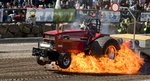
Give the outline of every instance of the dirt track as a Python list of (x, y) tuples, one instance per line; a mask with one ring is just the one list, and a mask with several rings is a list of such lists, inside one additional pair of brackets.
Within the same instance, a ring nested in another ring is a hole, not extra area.
[(0, 81), (150, 81), (150, 76), (149, 74), (143, 75), (145, 74), (126, 75), (114, 74), (87, 74), (71, 73), (55, 71), (49, 71), (45, 69), (44, 68), (44, 67), (37, 64), (35, 58), (31, 56), (31, 50), (33, 46), (37, 46), (37, 44), (35, 43), (15, 43), (13, 44), (0, 44)]

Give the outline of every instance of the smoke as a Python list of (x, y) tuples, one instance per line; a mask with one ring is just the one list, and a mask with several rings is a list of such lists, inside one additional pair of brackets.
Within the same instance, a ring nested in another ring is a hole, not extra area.
[[(106, 11), (101, 11), (101, 23), (102, 21), (101, 29), (101, 33), (108, 34), (116, 34), (117, 33), (117, 29), (119, 25), (120, 24), (116, 22), (119, 22), (120, 18), (120, 13), (119, 12), (117, 13), (118, 12)], [(115, 24), (111, 22), (113, 22), (117, 23)]]
[[(99, 19), (101, 20), (100, 33), (105, 34), (116, 34), (117, 32), (117, 28), (119, 27), (116, 27), (120, 25), (118, 24), (116, 24), (116, 25), (110, 22), (113, 22), (111, 21), (114, 15), (109, 12), (102, 13), (103, 14), (106, 14), (102, 16), (104, 17), (101, 16), (101, 13), (102, 12), (97, 12), (99, 13), (92, 11), (87, 11), (77, 10), (76, 12), (76, 16), (74, 21), (72, 23), (68, 23), (66, 27), (64, 28), (67, 29), (76, 30), (80, 30), (80, 26), (84, 20), (85, 21), (86, 21), (88, 25), (88, 20), (90, 19), (91, 15), (91, 13), (96, 13), (96, 17), (94, 18)], [(108, 18), (108, 15), (112, 15), (110, 16)]]
[(71, 29), (76, 30), (80, 30), (80, 26), (81, 22), (73, 22), (72, 25)]
[(86, 23), (89, 18), (87, 14), (87, 12), (82, 12), (84, 11), (77, 10), (76, 12), (76, 16), (73, 22), (68, 25), (71, 27), (67, 27), (67, 29), (78, 30), (80, 30), (80, 26), (84, 20), (85, 22), (86, 20)]
[(116, 34), (117, 32), (117, 27), (110, 22), (106, 22), (108, 23), (102, 23), (101, 26), (101, 31), (100, 32), (104, 34)]

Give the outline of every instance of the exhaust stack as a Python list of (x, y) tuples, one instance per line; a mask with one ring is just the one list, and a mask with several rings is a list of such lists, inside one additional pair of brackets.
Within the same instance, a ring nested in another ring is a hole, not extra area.
[(65, 27), (64, 23), (61, 28), (62, 32), (64, 32), (65, 28)]
[(56, 29), (58, 33), (59, 31), (59, 24), (56, 24)]

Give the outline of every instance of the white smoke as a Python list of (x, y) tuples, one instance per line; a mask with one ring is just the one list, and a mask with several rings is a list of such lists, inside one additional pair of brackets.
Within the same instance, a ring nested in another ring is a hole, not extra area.
[[(75, 14), (77, 15), (76, 18), (73, 23), (70, 23), (66, 24), (66, 25), (65, 29), (78, 30), (80, 30), (80, 25), (82, 24), (83, 20), (87, 20), (87, 22), (89, 18), (87, 13), (83, 13), (82, 11), (79, 11), (79, 14)], [(117, 30), (118, 26), (117, 28), (118, 25), (115, 26), (112, 22), (111, 24), (111, 20), (107, 19), (103, 20), (105, 19), (102, 20), (105, 22), (101, 22), (101, 24), (100, 33), (105, 34), (116, 34), (117, 32)], [(97, 17), (100, 18), (100, 16)], [(108, 14), (107, 12), (106, 14)]]
[(85, 21), (87, 22), (85, 23), (89, 23), (87, 21), (89, 18), (87, 14), (87, 12), (83, 12), (82, 10), (79, 10), (77, 11), (78, 15), (77, 13), (74, 21), (71, 25), (71, 29), (80, 30), (80, 26), (84, 20)]
[(112, 24), (109, 22), (105, 23), (102, 23), (101, 26), (101, 31), (99, 31), (103, 34), (116, 34), (117, 28), (118, 27), (116, 27)]
[[(115, 15), (116, 18), (114, 21), (118, 21), (116, 20), (120, 18), (119, 17), (118, 15), (120, 14), (117, 13), (112, 13), (112, 11), (103, 11), (101, 12), (102, 18), (101, 19), (102, 23), (101, 28), (101, 33), (108, 34), (116, 34), (117, 33), (117, 29), (119, 25), (119, 23), (115, 24), (110, 22), (112, 22), (112, 18), (113, 20)], [(117, 14), (117, 17), (116, 15)]]

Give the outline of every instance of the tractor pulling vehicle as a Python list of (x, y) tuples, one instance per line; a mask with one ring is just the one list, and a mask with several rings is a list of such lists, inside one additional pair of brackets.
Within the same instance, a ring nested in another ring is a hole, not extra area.
[(106, 34), (101, 34), (100, 31), (100, 27), (101, 23), (99, 19), (92, 19), (88, 21), (87, 29), (85, 30), (63, 30), (65, 31), (57, 30), (45, 32), (43, 34), (43, 42), (39, 44), (38, 48), (33, 47), (33, 51), (32, 55), (37, 57), (37, 62), (39, 65), (43, 65), (51, 63), (53, 61), (55, 61), (57, 65), (61, 68), (65, 69), (69, 67), (71, 63), (71, 53), (74, 52), (74, 53), (85, 52), (85, 53), (87, 56), (90, 50), (92, 53), (92, 54), (100, 56), (103, 54), (107, 54), (111, 60), (112, 59), (115, 58), (116, 54), (117, 56), (117, 52), (120, 48), (118, 40), (114, 39), (108, 35)]

